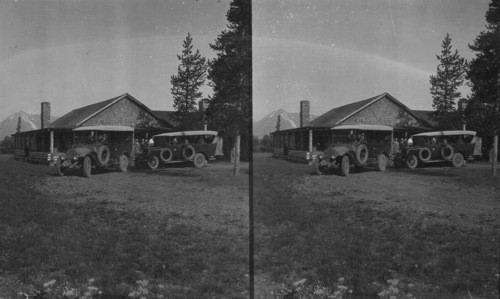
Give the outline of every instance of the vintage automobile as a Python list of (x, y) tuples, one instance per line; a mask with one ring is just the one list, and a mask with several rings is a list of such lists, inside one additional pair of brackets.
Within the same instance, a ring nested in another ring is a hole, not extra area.
[(359, 168), (368, 165), (376, 164), (379, 171), (384, 171), (391, 156), (393, 127), (378, 125), (342, 125), (332, 128), (332, 142), (326, 146), (325, 150), (314, 150), (308, 154), (308, 158), (314, 165), (316, 172), (320, 174), (336, 169), (340, 169), (341, 175), (346, 176), (349, 174), (351, 166)]
[(449, 161), (454, 167), (461, 167), (465, 164), (466, 160), (471, 158), (474, 152), (475, 145), (473, 141), (476, 132), (472, 131), (467, 131), (453, 130), (451, 131), (441, 131), (427, 132), (413, 135), (411, 138), (413, 142), (406, 150), (404, 158), (407, 166), (411, 169), (415, 168), (421, 163), (431, 163)]
[(153, 144), (146, 150), (145, 155), (147, 160), (147, 164), (150, 169), (156, 169), (161, 165), (165, 165), (170, 163), (191, 162), (198, 168), (206, 166), (208, 160), (214, 160), (217, 153), (217, 147), (219, 140), (217, 131), (210, 131), (200, 130), (198, 131), (185, 131), (164, 133), (153, 136)]
[(74, 129), (74, 142), (72, 148), (65, 153), (53, 156), (52, 161), (59, 175), (64, 175), (64, 173), (70, 170), (80, 170), (85, 177), (90, 177), (93, 168), (101, 169), (107, 167), (117, 166), (122, 173), (126, 171), (135, 154), (134, 137), (134, 130), (132, 127), (120, 126), (86, 126)]

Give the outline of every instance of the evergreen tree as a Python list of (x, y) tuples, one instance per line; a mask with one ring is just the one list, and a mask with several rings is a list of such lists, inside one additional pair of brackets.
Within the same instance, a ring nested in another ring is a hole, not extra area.
[(252, 98), (252, 47), (251, 0), (233, 0), (227, 13), (228, 29), (223, 31), (210, 46), (217, 54), (216, 58), (210, 61), (210, 67), (208, 77), (211, 81), (214, 92), (207, 110), (207, 117), (210, 127), (220, 131), (222, 135), (235, 136), (235, 174), (239, 173), (239, 141), (242, 133), (247, 139), (250, 144), (252, 140), (251, 128)]
[[(485, 136), (493, 136), (493, 142), (494, 148), (497, 148), (498, 140), (498, 136), (500, 132), (500, 39), (500, 0), (492, 0), (489, 5), (489, 9), (486, 14), (487, 25), (485, 30), (480, 33), (469, 47), (477, 55), (470, 61), (467, 76), (471, 83), (471, 94), (468, 100), (465, 112), (465, 116), (469, 126)], [(492, 174), (496, 176), (496, 157), (498, 150), (496, 150), (492, 166)]]
[(178, 67), (178, 74), (171, 76), (171, 82), (172, 86), (171, 91), (173, 96), (177, 119), (182, 130), (197, 129), (201, 129), (202, 123), (202, 118), (199, 114), (196, 108), (197, 101), (201, 98), (202, 94), (199, 89), (204, 83), (208, 66), (205, 58), (200, 55), (199, 50), (193, 53), (192, 37), (189, 33), (183, 43), (183, 47), (182, 54), (177, 56), (181, 63)]
[(430, 78), (431, 87), (430, 92), (433, 98), (433, 107), (436, 111), (435, 113), (439, 120), (439, 126), (443, 129), (456, 129), (460, 127), (460, 118), (457, 112), (456, 103), (461, 97), (461, 93), (457, 90), (463, 83), (465, 75), (465, 70), (466, 63), (464, 58), (460, 57), (457, 50), (452, 54), (451, 38), (448, 32), (442, 44), (442, 48), (441, 55), (435, 55), (439, 62), (436, 75), (432, 75)]
[(280, 131), (281, 125), (281, 115), (279, 114), (277, 118), (276, 131)]

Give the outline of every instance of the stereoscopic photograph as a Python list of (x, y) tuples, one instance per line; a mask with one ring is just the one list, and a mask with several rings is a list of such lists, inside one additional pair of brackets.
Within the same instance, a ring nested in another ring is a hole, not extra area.
[(251, 3), (247, 1), (191, 1), (121, 0), (115, 1), (15, 0), (0, 2), (1, 24), (1, 88), (4, 94), (0, 111), (2, 139), (0, 206), (0, 298), (250, 298), (249, 277), (249, 163), (251, 152)]
[(110, 0), (4, 0), (0, 4), (0, 181), (0, 298), (488, 298), (499, 298), (500, 192), (498, 138), (500, 131), (500, 1), (496, 0)]
[(353, 1), (256, 1), (252, 2), (253, 25), (253, 215), (256, 298), (498, 298), (499, 272), (499, 232), (500, 182), (496, 168), (500, 119), (499, 81), (500, 1), (413, 1), (409, 0)]

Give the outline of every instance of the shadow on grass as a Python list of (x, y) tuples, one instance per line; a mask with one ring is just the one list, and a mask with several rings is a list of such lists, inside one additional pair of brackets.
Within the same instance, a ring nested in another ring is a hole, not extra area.
[[(57, 281), (52, 288), (62, 291), (53, 296), (60, 297), (65, 283), (75, 287), (83, 285), (91, 278), (95, 279), (94, 285), (107, 294), (118, 296), (127, 296), (138, 280), (148, 280), (149, 295), (161, 294), (182, 297), (238, 297), (246, 291), (247, 255), (246, 242), (234, 242), (239, 238), (224, 230), (212, 232), (190, 224), (181, 216), (170, 213), (159, 219), (136, 210), (119, 209), (98, 203), (73, 204), (54, 201), (45, 194), (31, 189), (30, 183), (34, 177), (49, 176), (45, 168), (18, 169), (8, 167), (0, 176), (4, 183), (0, 188), (0, 268), (20, 280), (24, 285), (33, 285), (40, 296), (44, 289), (43, 284), (53, 279)], [(16, 296), (19, 290), (14, 287), (7, 295)], [(33, 177), (23, 175), (30, 172)]]
[(443, 165), (437, 165), (438, 163), (433, 164), (425, 164), (416, 168), (417, 169), (411, 169), (402, 167), (398, 167), (390, 168), (389, 171), (397, 173), (404, 173), (414, 175), (434, 177), (441, 177), (445, 176), (450, 177), (457, 177), (460, 175), (457, 173), (452, 173), (456, 170), (453, 166)]
[[(112, 173), (119, 172), (121, 171), (117, 168), (93, 168), (91, 172), (91, 176), (98, 176), (107, 174)], [(76, 177), (80, 177), (85, 178), (84, 174), (83, 174), (82, 170), (78, 169), (69, 169), (65, 171), (64, 170), (63, 176)], [(48, 166), (50, 167), (49, 174), (54, 177), (60, 176), (55, 168)]]
[(157, 169), (155, 170), (150, 170), (142, 172), (142, 171), (140, 172), (150, 176), (163, 176), (180, 177), (184, 177), (195, 178), (200, 176), (201, 175), (195, 173), (182, 170), (162, 169)]
[[(442, 219), (440, 215), (432, 213), (418, 213), (385, 207), (378, 207), (369, 201), (315, 201), (313, 195), (282, 187), (284, 182), (291, 181), (296, 177), (304, 175), (300, 166), (292, 168), (284, 163), (281, 178), (277, 173), (275, 165), (267, 161), (256, 161), (255, 171), (258, 175), (254, 185), (254, 217), (256, 239), (255, 252), (257, 269), (262, 273), (269, 274), (274, 282), (290, 285), (305, 278), (311, 284), (318, 282), (333, 289), (340, 277), (345, 279), (345, 285), (353, 290), (352, 298), (376, 298), (388, 279), (400, 279), (400, 291), (410, 292), (418, 298), (452, 298), (463, 297), (470, 292), (474, 295), (492, 298), (498, 297), (497, 283), (498, 263), (497, 247), (499, 242), (498, 227), (491, 224), (466, 226)], [(409, 284), (416, 286), (410, 289)]]

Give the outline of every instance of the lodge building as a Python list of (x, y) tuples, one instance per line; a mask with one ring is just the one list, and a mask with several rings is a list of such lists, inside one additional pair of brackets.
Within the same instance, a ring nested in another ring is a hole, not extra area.
[(300, 161), (306, 161), (307, 152), (312, 151), (314, 145), (320, 144), (324, 145), (332, 142), (332, 128), (342, 125), (354, 125), (358, 124), (381, 125), (393, 127), (395, 138), (407, 138), (413, 134), (428, 131), (435, 129), (435, 125), (431, 120), (429, 111), (413, 111), (399, 101), (388, 93), (384, 93), (374, 97), (352, 103), (332, 109), (311, 121), (310, 120), (310, 105), (309, 101), (300, 101), (300, 127), (271, 133), (273, 144), (273, 155), (279, 157)]
[(168, 113), (164, 113), (160, 116), (129, 94), (126, 93), (117, 97), (73, 110), (59, 118), (52, 123), (50, 121), (50, 102), (41, 102), (41, 129), (17, 133), (12, 135), (14, 140), (14, 151), (15, 157), (41, 162), (47, 162), (51, 153), (60, 153), (65, 152), (72, 147), (75, 134), (73, 130), (79, 127), (86, 126), (115, 125), (133, 127), (135, 136), (138, 140), (150, 138), (152, 135), (175, 130), (175, 123), (172, 119), (168, 118)]

